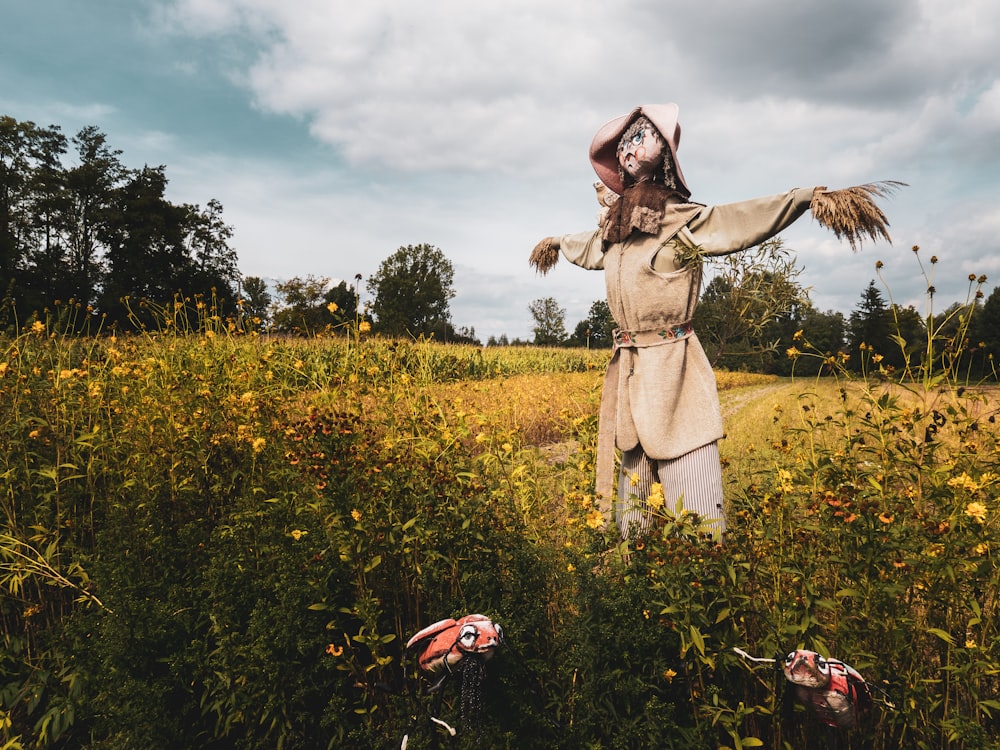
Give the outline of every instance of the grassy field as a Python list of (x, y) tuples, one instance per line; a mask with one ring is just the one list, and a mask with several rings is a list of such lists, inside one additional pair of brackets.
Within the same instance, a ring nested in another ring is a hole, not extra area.
[[(846, 660), (877, 687), (875, 704), (859, 728), (839, 737), (842, 748), (981, 748), (1000, 742), (1000, 627), (998, 620), (1000, 525), (996, 392), (941, 381), (920, 387), (837, 374), (820, 380), (785, 380), (727, 372), (718, 377), (727, 434), (722, 447), (730, 531), (724, 546), (702, 540), (696, 519), (664, 507), (651, 534), (625, 545), (605, 527), (592, 491), (600, 382), (608, 352), (451, 346), (350, 337), (303, 341), (262, 339), (207, 325), (197, 331), (86, 339), (67, 336), (40, 324), (0, 343), (0, 426), (2, 649), (0, 656), (0, 748), (362, 748), (407, 747), (590, 748), (800, 748), (828, 740), (822, 727), (790, 699), (780, 675), (740, 658), (734, 647), (765, 658), (803, 647)], [(480, 709), (463, 702), (455, 677), (434, 697), (402, 644), (430, 622), (481, 611), (503, 625), (508, 644), (486, 667)], [(429, 711), (460, 729), (449, 739)]]

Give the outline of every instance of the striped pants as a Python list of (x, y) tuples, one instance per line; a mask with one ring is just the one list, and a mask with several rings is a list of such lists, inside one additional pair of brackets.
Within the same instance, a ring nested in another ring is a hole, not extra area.
[(623, 453), (618, 488), (618, 500), (615, 506), (616, 523), (623, 538), (627, 537), (634, 530), (641, 533), (648, 530), (651, 520), (646, 501), (654, 482), (660, 482), (663, 487), (666, 511), (673, 511), (679, 498), (683, 498), (683, 507), (698, 514), (706, 523), (714, 537), (721, 538), (726, 529), (723, 502), (721, 467), (717, 442), (713, 442), (672, 460), (656, 460), (648, 458), (640, 446)]

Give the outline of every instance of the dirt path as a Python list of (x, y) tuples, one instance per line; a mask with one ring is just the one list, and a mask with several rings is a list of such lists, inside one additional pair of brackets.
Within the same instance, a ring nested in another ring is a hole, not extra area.
[(787, 382), (778, 382), (762, 386), (758, 385), (721, 391), (719, 395), (723, 420), (725, 421), (733, 417), (749, 402), (768, 397), (772, 393), (788, 386)]

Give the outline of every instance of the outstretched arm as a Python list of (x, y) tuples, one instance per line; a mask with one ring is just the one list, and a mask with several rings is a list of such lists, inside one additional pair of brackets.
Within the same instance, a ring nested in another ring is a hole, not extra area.
[(707, 207), (678, 233), (678, 239), (687, 245), (699, 248), (705, 255), (723, 255), (753, 247), (783, 231), (807, 211), (816, 191), (823, 188), (797, 188), (785, 193), (729, 204)]
[(603, 269), (604, 257), (600, 230), (596, 230), (554, 237), (547, 237), (537, 244), (531, 254), (529, 262), (538, 272), (545, 274), (555, 265), (559, 258), (560, 251), (570, 262), (589, 270)]

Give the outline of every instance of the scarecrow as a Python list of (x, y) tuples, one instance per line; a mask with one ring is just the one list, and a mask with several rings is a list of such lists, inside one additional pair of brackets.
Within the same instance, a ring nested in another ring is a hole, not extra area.
[(605, 271), (608, 305), (617, 325), (614, 353), (607, 369), (601, 401), (596, 490), (605, 515), (611, 511), (616, 446), (622, 453), (614, 517), (622, 537), (647, 529), (650, 519), (646, 501), (654, 483), (660, 482), (668, 503), (682, 498), (684, 509), (697, 513), (720, 539), (726, 528), (718, 446), (723, 430), (714, 372), (691, 325), (702, 283), (702, 258), (747, 250), (780, 233), (810, 209), (814, 218), (856, 249), (864, 237), (889, 239), (886, 217), (874, 201), (903, 183), (879, 182), (831, 192), (824, 187), (798, 188), (777, 195), (726, 205), (708, 206), (691, 201), (691, 192), (676, 157), (681, 133), (677, 104), (644, 105), (601, 126), (590, 147), (590, 160), (600, 180), (595, 186), (601, 206), (597, 230), (546, 238), (533, 249), (529, 262), (542, 274), (553, 268), (560, 254), (584, 269)]

